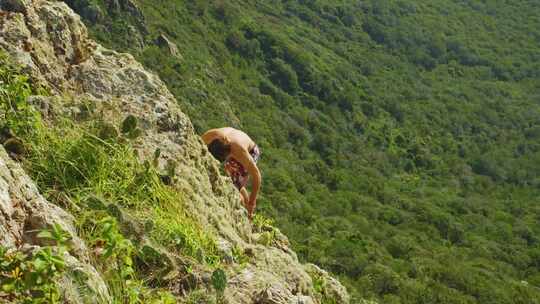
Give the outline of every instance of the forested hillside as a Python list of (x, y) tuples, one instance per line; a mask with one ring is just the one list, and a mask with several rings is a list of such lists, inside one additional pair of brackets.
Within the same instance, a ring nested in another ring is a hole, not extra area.
[(186, 1), (174, 0), (72, 0), (66, 2), (82, 15), (97, 40), (114, 49), (130, 52), (164, 80), (200, 133), (209, 128), (228, 125), (244, 130), (254, 138), (263, 151), (260, 164), (263, 175), (262, 197), (258, 200), (258, 211), (269, 217), (290, 237), (301, 259), (331, 270), (346, 284), (353, 297), (371, 298), (387, 303), (540, 303), (540, 60), (540, 2), (532, 0), (516, 1), (436, 0), (432, 1), (366, 0), (265, 1), (209, 0)]

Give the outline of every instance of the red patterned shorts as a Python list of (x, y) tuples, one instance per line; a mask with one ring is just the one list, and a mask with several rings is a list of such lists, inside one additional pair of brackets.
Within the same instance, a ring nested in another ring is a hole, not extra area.
[[(247, 171), (241, 163), (234, 159), (230, 158), (225, 162), (224, 167), (226, 172), (231, 178), (235, 186), (239, 190), (247, 184), (249, 176)], [(249, 152), (255, 163), (257, 163), (261, 153), (257, 145)]]

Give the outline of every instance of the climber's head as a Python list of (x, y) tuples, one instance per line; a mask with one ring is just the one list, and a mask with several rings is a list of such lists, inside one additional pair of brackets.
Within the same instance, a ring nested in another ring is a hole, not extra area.
[(224, 162), (227, 158), (230, 152), (230, 145), (226, 144), (221, 141), (217, 139), (215, 139), (208, 145), (208, 149), (213, 156), (221, 162)]

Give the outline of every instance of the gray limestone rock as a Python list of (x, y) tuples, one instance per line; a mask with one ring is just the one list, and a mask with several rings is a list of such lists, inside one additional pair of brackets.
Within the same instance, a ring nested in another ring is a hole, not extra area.
[(67, 253), (65, 253), (64, 258), (67, 268), (67, 272), (60, 278), (60, 284), (62, 292), (62, 296), (65, 303), (77, 303), (92, 304), (96, 303), (101, 304), (111, 303), (111, 299), (109, 295), (108, 288), (98, 272), (89, 264), (81, 262)]
[(46, 245), (42, 239), (37, 238), (37, 233), (41, 230), (51, 228), (54, 224), (58, 224), (64, 230), (69, 233), (71, 240), (71, 246), (77, 256), (83, 260), (88, 260), (87, 251), (85, 244), (77, 235), (73, 223), (73, 217), (62, 209), (46, 201), (41, 195), (35, 185), (18, 164), (10, 158), (4, 148), (0, 148), (0, 245), (7, 247), (16, 248), (23, 244), (40, 245)]
[[(83, 288), (94, 295), (93, 299), (97, 299), (102, 303), (109, 303), (111, 300), (106, 285), (95, 269), (89, 263), (88, 250), (84, 243), (77, 235), (73, 223), (73, 217), (60, 208), (50, 203), (42, 197), (35, 185), (18, 164), (9, 157), (4, 149), (0, 147), (0, 245), (12, 249), (18, 249), (31, 252), (45, 245), (52, 245), (37, 237), (37, 233), (44, 229), (48, 229), (54, 225), (58, 225), (70, 235), (70, 252), (65, 252), (64, 257), (67, 267), (67, 273), (62, 277), (60, 286), (65, 300), (71, 303), (97, 303), (93, 300), (85, 298), (78, 292)], [(84, 281), (76, 280), (77, 276), (84, 276)]]

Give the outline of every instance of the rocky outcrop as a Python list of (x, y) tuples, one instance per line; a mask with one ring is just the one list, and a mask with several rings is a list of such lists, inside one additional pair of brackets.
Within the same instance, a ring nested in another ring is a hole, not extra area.
[(21, 167), (12, 160), (4, 149), (0, 147), (0, 245), (11, 248), (17, 247), (22, 244), (39, 245), (43, 245), (42, 240), (36, 237), (37, 233), (41, 230), (52, 227), (55, 223), (60, 225), (61, 228), (69, 233), (71, 237), (71, 244), (77, 254), (85, 259), (86, 248), (83, 242), (77, 237), (73, 222), (73, 217), (60, 208), (47, 202), (39, 193), (37, 188), (30, 179), (24, 172)]
[(174, 43), (169, 40), (165, 34), (160, 34), (155, 40), (155, 42), (158, 46), (167, 48), (169, 52), (169, 54), (173, 56), (181, 59), (182, 57), (179, 52), (178, 47)]
[[(111, 301), (107, 288), (97, 271), (88, 263), (88, 252), (85, 244), (77, 235), (73, 223), (73, 217), (57, 206), (50, 203), (43, 198), (35, 185), (18, 164), (10, 158), (4, 149), (0, 145), (0, 245), (9, 249), (20, 249), (24, 251), (33, 252), (41, 246), (48, 245), (46, 240), (37, 237), (38, 232), (45, 229), (49, 229), (56, 224), (70, 235), (70, 252), (65, 252), (64, 259), (68, 268), (66, 274), (62, 277), (64, 298), (73, 303), (90, 303), (90, 300), (84, 301), (85, 295), (80, 295), (79, 290), (88, 290), (99, 303), (106, 303)], [(75, 281), (67, 274), (75, 272), (84, 274), (87, 279), (86, 281)]]
[[(216, 236), (218, 245), (224, 256), (232, 256), (232, 248), (245, 254), (248, 262), (241, 267), (235, 267), (233, 259), (228, 259), (229, 265), (226, 270), (230, 282), (223, 296), (226, 303), (318, 303), (313, 286), (313, 279), (299, 262), (295, 254), (290, 250), (285, 236), (276, 232), (272, 239), (262, 242), (248, 221), (245, 209), (241, 206), (239, 195), (227, 178), (220, 175), (218, 164), (210, 155), (194, 129), (189, 119), (181, 110), (178, 103), (159, 78), (146, 70), (130, 55), (118, 53), (104, 48), (88, 38), (87, 30), (79, 17), (65, 3), (41, 0), (10, 0), (11, 5), (3, 5), (0, 14), (0, 47), (8, 52), (31, 76), (33, 81), (49, 88), (53, 94), (68, 96), (73, 100), (69, 107), (55, 103), (52, 97), (34, 97), (33, 101), (50, 114), (51, 110), (60, 107), (60, 111), (73, 113), (75, 117), (88, 107), (82, 105), (90, 103), (94, 112), (102, 115), (104, 120), (118, 128), (127, 117), (133, 117), (141, 133), (133, 142), (141, 160), (152, 160), (157, 149), (161, 151), (157, 167), (165, 171), (170, 162), (176, 163), (174, 186), (186, 193), (188, 211), (192, 213), (202, 225)], [(11, 219), (1, 223), (7, 237), (5, 242), (13, 247), (22, 240), (25, 231), (9, 232), (20, 223)], [(64, 222), (69, 224), (69, 215), (59, 212), (40, 214), (38, 223), (46, 224), (57, 217), (65, 218)], [(340, 294), (338, 303), (348, 303), (348, 297), (344, 288), (335, 280), (336, 290)], [(36, 214), (30, 209), (18, 208), (20, 213)]]
[(338, 303), (345, 303), (349, 302), (349, 298), (348, 294), (346, 290), (339, 281), (332, 277), (325, 271), (320, 268), (316, 265), (312, 264), (305, 264), (304, 267), (305, 271), (310, 275), (313, 280), (317, 281), (321, 288), (321, 292), (320, 296), (329, 298), (334, 300)]

